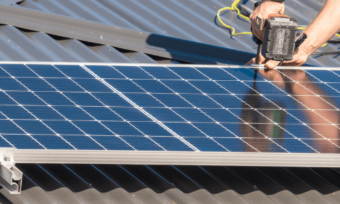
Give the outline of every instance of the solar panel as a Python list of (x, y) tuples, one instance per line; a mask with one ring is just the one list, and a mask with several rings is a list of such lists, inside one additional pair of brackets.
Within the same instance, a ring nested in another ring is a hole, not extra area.
[(328, 70), (295, 70), (287, 69), (266, 71), (262, 70), (256, 71), (250, 68), (235, 68), (219, 66), (185, 65), (78, 64), (36, 64), (32, 63), (18, 64), (0, 64), (0, 147), (24, 150), (80, 150), (137, 152), (151, 151), (155, 153), (162, 152), (187, 152), (198, 153), (202, 152), (223, 153), (251, 153), (256, 156), (260, 153), (273, 153), (281, 155), (288, 155), (294, 153), (314, 155), (328, 153), (338, 154), (340, 149), (339, 136), (340, 76), (339, 72)]

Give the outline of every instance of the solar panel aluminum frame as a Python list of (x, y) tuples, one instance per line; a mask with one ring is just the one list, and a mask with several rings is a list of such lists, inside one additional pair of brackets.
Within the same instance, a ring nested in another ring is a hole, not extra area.
[[(68, 65), (91, 66), (129, 66), (127, 67), (136, 66), (158, 67), (162, 66), (163, 67), (169, 66), (170, 67), (201, 67), (208, 68), (206, 67), (217, 68), (242, 68), (261, 69), (265, 69), (265, 65), (259, 65), (255, 64), (249, 65), (233, 65), (221, 64), (217, 65), (203, 64), (161, 64), (139, 63), (102, 63), (80, 62), (48, 62), (36, 61), (38, 62), (32, 61), (2, 61), (0, 64), (11, 64), (34, 65)], [(292, 70), (290, 69), (299, 70), (321, 70), (340, 71), (340, 67), (322, 67), (302, 66), (279, 66), (274, 69), (287, 70)]]
[[(195, 151), (191, 152), (173, 151), (141, 151), (93, 150), (54, 150), (12, 149), (11, 153), (13, 160), (17, 163), (49, 163), (80, 164), (125, 164), (164, 165), (203, 165), (226, 166), (276, 166), (299, 167), (340, 167), (340, 154), (296, 153), (267, 153), (227, 152), (205, 152)], [(182, 67), (200, 67), (231, 68), (248, 68), (261, 69), (265, 67), (253, 66), (221, 65), (195, 65), (157, 64), (117, 63), (76, 63), (54, 62), (1, 62), (1, 64), (46, 65), (73, 65), (86, 66), (91, 65), (106, 66), (142, 66), (157, 67), (161, 66)], [(290, 69), (313, 70), (335, 70), (339, 72), (340, 68), (334, 67), (279, 67), (276, 69)], [(8, 152), (8, 149), (2, 148), (0, 153)]]
[(246, 153), (224, 152), (189, 152), (167, 151), (163, 152), (147, 151), (116, 151), (112, 150), (106, 151), (84, 150), (25, 150), (17, 149), (13, 151), (13, 157), (16, 163), (29, 163), (62, 164), (115, 164), (150, 165), (191, 165), (214, 166), (252, 166), (293, 167), (329, 167), (340, 168), (340, 155), (336, 154), (324, 154), (292, 153)]

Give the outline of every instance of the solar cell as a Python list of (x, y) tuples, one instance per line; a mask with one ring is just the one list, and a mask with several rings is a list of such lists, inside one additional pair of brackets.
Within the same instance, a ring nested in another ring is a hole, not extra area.
[(268, 72), (256, 71), (248, 68), (238, 68), (161, 65), (156, 66), (92, 65), (65, 65), (1, 64), (0, 69), (0, 147), (12, 147), (20, 149), (57, 149), (145, 151), (146, 150), (161, 151), (263, 152), (278, 153), (339, 153), (340, 119), (339, 114), (340, 88), (339, 74), (333, 71), (311, 70), (302, 71), (286, 70), (272, 70)]

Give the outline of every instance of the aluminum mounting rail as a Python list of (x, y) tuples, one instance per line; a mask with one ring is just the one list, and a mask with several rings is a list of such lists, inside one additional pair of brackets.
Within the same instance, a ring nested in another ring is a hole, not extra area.
[(15, 149), (10, 148), (10, 149), (6, 148), (2, 148), (4, 149), (0, 149), (0, 185), (6, 189), (11, 194), (19, 194), (21, 193), (23, 173), (15, 166), (14, 155)]

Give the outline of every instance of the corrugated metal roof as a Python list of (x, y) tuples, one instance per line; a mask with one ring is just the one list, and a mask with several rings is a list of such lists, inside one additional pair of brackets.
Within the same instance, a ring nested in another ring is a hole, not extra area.
[[(176, 0), (163, 1), (155, 0), (146, 0), (142, 1), (134, 0), (76, 0), (72, 1), (58, 0), (26, 0), (19, 5), (22, 7), (60, 15), (68, 16), (73, 18), (97, 22), (104, 24), (118, 26), (135, 30), (148, 32), (180, 38), (193, 41), (255, 53), (257, 47), (250, 35), (243, 35), (232, 38), (230, 36), (229, 30), (220, 26), (216, 20), (216, 14), (217, 10), (223, 7), (230, 6), (234, 0), (214, 0), (210, 1), (200, 0), (188, 0), (184, 1)], [(307, 25), (314, 19), (318, 12), (322, 7), (324, 0), (291, 0), (286, 2), (286, 14), (297, 19), (300, 25)], [(237, 17), (236, 13), (228, 11), (221, 17), (227, 23), (235, 27), (237, 31), (249, 31), (250, 27), (249, 23)], [(340, 57), (336, 55), (328, 56), (312, 56), (308, 61), (309, 64), (313, 64), (319, 66), (340, 66)], [(245, 0), (240, 6), (245, 13), (250, 13), (253, 7), (255, 0)], [(339, 45), (335, 44), (331, 44), (321, 49), (324, 51), (333, 51), (338, 50)]]
[[(0, 203), (129, 203), (262, 203), (340, 203), (340, 169), (280, 168), (227, 167), (167, 166), (71, 165), (55, 165), (19, 164), (18, 167), (24, 172), (23, 191), (21, 195), (11, 195), (4, 189), (0, 190)], [(215, 14), (219, 8), (230, 5), (233, 1), (176, 0), (169, 1), (147, 0), (143, 1), (121, 0), (76, 0), (72, 1), (40, 0), (25, 0), (20, 6), (75, 18), (89, 20), (136, 30), (152, 32), (237, 49), (254, 52), (255, 46), (249, 36), (242, 36), (230, 39), (228, 30), (218, 27), (215, 23)], [(110, 46), (82, 42), (78, 40), (49, 35), (42, 33), (19, 29), (9, 25), (1, 25), (0, 30), (0, 59), (15, 61), (64, 61), (97, 62), (180, 63), (174, 60), (151, 56), (138, 52), (127, 50), (117, 49)], [(287, 13), (293, 17), (298, 18), (301, 23), (307, 24), (316, 14), (323, 2), (306, 0), (298, 1), (287, 1)], [(233, 14), (224, 14), (224, 20), (229, 22), (239, 30), (248, 30), (249, 24), (239, 19)], [(327, 66), (339, 66), (339, 58), (322, 56), (312, 63)], [(252, 7), (252, 1), (247, 1), (243, 6), (245, 11)], [(298, 9), (299, 13), (294, 13), (292, 8)]]
[(111, 46), (103, 45), (97, 45), (83, 42), (73, 39), (67, 39), (59, 37), (47, 35), (47, 34), (39, 32), (34, 32), (22, 30), (9, 25), (0, 26), (0, 45), (2, 49), (0, 51), (0, 59), (8, 61), (58, 61), (81, 62), (131, 62), (156, 63), (153, 59), (142, 53), (131, 51), (126, 51), (122, 50), (121, 52)]
[(250, 203), (254, 204), (303, 203), (315, 204), (340, 203), (339, 169), (280, 168), (229, 167), (170, 166), (131, 166), (109, 165), (43, 165), (21, 164), (17, 166), (25, 173), (21, 195), (9, 195), (4, 189), (0, 190), (0, 202), (5, 204), (10, 203), (20, 204), (25, 203), (70, 203), (74, 204), (81, 203), (124, 203), (128, 204), (137, 203), (179, 203), (219, 204), (223, 203), (242, 204)]

